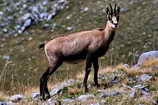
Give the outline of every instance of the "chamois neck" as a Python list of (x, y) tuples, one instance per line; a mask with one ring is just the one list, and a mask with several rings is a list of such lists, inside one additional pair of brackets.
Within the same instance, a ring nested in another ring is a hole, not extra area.
[(115, 34), (115, 29), (113, 29), (110, 25), (109, 21), (108, 21), (104, 30), (105, 39), (106, 38), (110, 38), (111, 36), (112, 40)]

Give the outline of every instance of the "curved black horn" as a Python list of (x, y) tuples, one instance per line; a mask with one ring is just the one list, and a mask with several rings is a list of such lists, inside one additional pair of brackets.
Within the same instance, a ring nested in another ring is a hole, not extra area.
[(111, 13), (109, 14), (113, 15), (113, 9), (111, 4), (109, 4), (111, 11), (110, 9)]
[(117, 6), (115, 2), (114, 11), (115, 16), (117, 13)]
[(106, 14), (109, 15), (109, 8), (107, 6), (106, 10)]
[(117, 12), (119, 15), (120, 9), (120, 7), (117, 7)]

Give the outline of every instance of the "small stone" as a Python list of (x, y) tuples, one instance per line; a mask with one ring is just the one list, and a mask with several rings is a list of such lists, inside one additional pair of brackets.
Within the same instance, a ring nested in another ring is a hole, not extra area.
[(83, 102), (89, 100), (87, 99), (91, 99), (95, 97), (93, 94), (85, 94), (87, 95), (82, 95), (77, 98), (76, 100), (81, 101)]
[(121, 7), (120, 12), (124, 13), (129, 11), (129, 9), (127, 8), (122, 8)]
[(4, 13), (1, 11), (0, 12), (0, 16), (3, 16)]
[(32, 19), (27, 19), (24, 23), (22, 27), (21, 26), (21, 30), (19, 30), (19, 33), (24, 32), (26, 28), (27, 28), (32, 25)]
[(73, 30), (73, 27), (67, 27), (66, 29), (69, 31)]
[(136, 88), (141, 89), (145, 88), (145, 86), (140, 84), (138, 85), (136, 85), (132, 88)]
[(113, 91), (111, 92), (105, 92), (101, 93), (100, 97), (105, 98), (107, 97), (120, 95), (121, 93), (117, 91)]
[(102, 105), (98, 103), (93, 103), (95, 104), (89, 104), (92, 105)]
[(129, 68), (129, 65), (128, 64), (124, 64), (125, 67)]
[(3, 56), (3, 59), (8, 60), (10, 60), (10, 56), (5, 56), (7, 55)]
[(144, 74), (140, 76), (138, 80), (145, 82), (146, 81), (150, 81), (148, 80), (152, 79), (152, 76), (151, 76), (147, 74)]
[(40, 97), (40, 93), (32, 93), (32, 97), (34, 100), (38, 100)]
[(67, 20), (71, 19), (72, 15), (70, 15), (66, 17)]
[(50, 99), (49, 100), (43, 103), (42, 105), (61, 105), (61, 102), (56, 100)]
[(54, 88), (54, 89), (50, 91), (50, 95), (53, 96), (59, 93), (61, 89), (59, 88)]
[(70, 99), (66, 98), (68, 99), (63, 99), (63, 102), (68, 102), (68, 103), (76, 101), (74, 99)]
[(29, 13), (28, 13), (26, 14), (19, 19), (21, 21), (25, 21), (33, 16)]
[(8, 29), (4, 28), (3, 31), (5, 33), (9, 32), (8, 31)]
[(132, 91), (129, 96), (133, 98), (136, 96), (136, 89), (132, 89)]
[(10, 102), (0, 102), (0, 105), (16, 105), (14, 103)]
[(46, 0), (42, 2), (42, 5), (45, 6), (48, 4), (48, 0)]
[(27, 5), (25, 3), (23, 6), (23, 9), (26, 9), (27, 7)]
[(48, 24), (44, 24), (43, 27), (43, 29), (49, 29), (50, 27), (50, 25)]
[(89, 9), (90, 8), (86, 7), (83, 9), (83, 12), (87, 12)]
[(16, 95), (12, 96), (11, 95), (10, 99), (12, 102), (16, 102), (20, 101), (25, 98), (23, 95), (19, 94)]
[(41, 19), (46, 20), (47, 20), (47, 18), (49, 14), (47, 13), (41, 13), (40, 16)]

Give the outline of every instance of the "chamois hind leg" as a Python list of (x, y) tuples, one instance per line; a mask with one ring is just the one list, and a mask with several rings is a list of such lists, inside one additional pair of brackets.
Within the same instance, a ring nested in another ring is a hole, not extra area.
[(50, 67), (49, 66), (46, 72), (42, 75), (40, 83), (40, 94), (43, 100), (45, 100), (49, 98), (50, 98), (50, 94), (49, 93), (47, 84), (49, 79), (50, 75), (55, 72), (58, 67), (63, 63), (61, 62), (56, 62), (58, 61), (54, 62), (53, 63)]
[(95, 86), (99, 87), (98, 80), (98, 71), (99, 67), (98, 62), (98, 58), (97, 58), (93, 60), (94, 73), (94, 80)]
[(92, 61), (91, 56), (92, 55), (87, 55), (86, 62), (85, 74), (83, 83), (85, 90), (85, 92), (88, 92), (87, 83), (88, 77), (91, 70)]

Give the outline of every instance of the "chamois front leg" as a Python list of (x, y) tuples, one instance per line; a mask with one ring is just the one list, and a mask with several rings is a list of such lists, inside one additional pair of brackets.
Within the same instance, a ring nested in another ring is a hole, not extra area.
[(93, 61), (94, 73), (94, 80), (95, 86), (99, 87), (100, 85), (98, 83), (98, 71), (99, 67), (98, 62), (98, 58), (95, 58)]
[(86, 60), (85, 74), (83, 84), (85, 89), (85, 93), (88, 92), (87, 83), (88, 77), (91, 70), (92, 60), (91, 55), (87, 55)]

